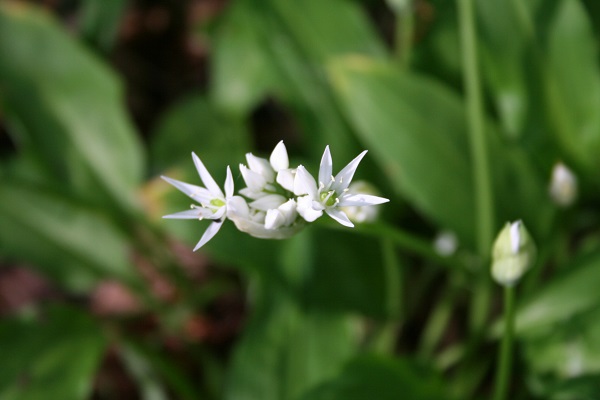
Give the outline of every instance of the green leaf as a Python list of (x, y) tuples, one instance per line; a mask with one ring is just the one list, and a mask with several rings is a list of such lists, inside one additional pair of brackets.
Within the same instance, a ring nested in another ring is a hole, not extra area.
[(537, 330), (547, 330), (568, 322), (572, 317), (596, 307), (600, 304), (600, 293), (597, 288), (600, 277), (600, 253), (596, 252), (564, 267), (564, 272), (556, 276), (519, 307), (516, 318), (516, 332), (521, 335), (526, 335)]
[(450, 398), (441, 380), (432, 372), (407, 359), (395, 359), (372, 356), (359, 356), (347, 364), (339, 376), (301, 397), (302, 400), (361, 400), (366, 399), (389, 400), (403, 399), (408, 400), (440, 400)]
[[(391, 63), (378, 62), (362, 57), (345, 57), (331, 62), (329, 72), (339, 99), (347, 117), (351, 121), (367, 148), (372, 149), (375, 158), (397, 192), (443, 228), (455, 231), (465, 246), (474, 244), (474, 200), (471, 162), (464, 108), (461, 99), (448, 87), (421, 75), (400, 71)], [(522, 219), (530, 226), (535, 226), (539, 232), (545, 227), (542, 222), (550, 206), (541, 180), (519, 149), (509, 147), (500, 141), (495, 128), (489, 123), (486, 132), (489, 138), (489, 157), (493, 175), (491, 182), (496, 200), (495, 218), (499, 221)]]
[(215, 84), (212, 92), (218, 105), (245, 114), (268, 94), (274, 95), (293, 111), (298, 122), (307, 136), (308, 151), (315, 157), (319, 157), (327, 143), (344, 159), (349, 159), (357, 154), (356, 145), (347, 126), (333, 100), (324, 77), (323, 65), (328, 58), (347, 53), (360, 53), (382, 58), (386, 52), (357, 5), (343, 0), (322, 1), (318, 0), (304, 0), (301, 5), (302, 13), (298, 13), (299, 5), (289, 1), (273, 0), (261, 2), (250, 0), (234, 2), (217, 34), (214, 67)]
[(74, 309), (62, 308), (51, 308), (43, 318), (32, 320), (8, 319), (0, 322), (0, 371), (0, 398), (8, 400), (43, 400), (48, 399), (81, 400), (89, 398), (95, 372), (102, 358), (106, 345), (106, 340), (100, 327), (88, 316)]
[[(330, 73), (336, 91), (347, 116), (355, 126), (360, 137), (374, 153), (375, 157), (397, 191), (408, 199), (423, 212), (448, 229), (456, 231), (459, 236), (468, 242), (472, 241), (474, 221), (472, 211), (474, 207), (472, 181), (465, 134), (466, 129), (462, 104), (454, 94), (439, 84), (419, 76), (400, 72), (390, 64), (380, 63), (361, 57), (341, 58), (331, 64)], [(442, 208), (439, 199), (445, 199)], [(432, 114), (425, 110), (436, 110)]]
[(114, 227), (104, 215), (62, 196), (3, 181), (0, 191), (0, 252), (5, 256), (30, 263), (40, 269), (46, 274), (63, 285), (77, 291), (88, 289), (101, 277), (108, 277), (128, 281), (132, 279), (133, 271), (128, 261), (128, 251), (126, 238)]
[(523, 131), (529, 111), (530, 92), (527, 83), (528, 78), (525, 66), (526, 57), (533, 40), (533, 27), (527, 13), (531, 2), (508, 2), (500, 0), (481, 0), (476, 3), (480, 23), (482, 66), (481, 70), (490, 87), (504, 131), (513, 137), (519, 136)]
[[(322, 313), (308, 313), (300, 310), (296, 304), (284, 294), (271, 294), (260, 302), (255, 314), (242, 339), (236, 347), (225, 395), (225, 400), (290, 400), (297, 399), (311, 387), (333, 377), (339, 368), (349, 357), (355, 346), (352, 326), (347, 318), (338, 314)], [(274, 286), (269, 287), (271, 292)]]
[(600, 115), (597, 111), (600, 107), (600, 72), (598, 60), (598, 51), (591, 24), (584, 8), (578, 0), (561, 0), (555, 8), (548, 30), (544, 81), (548, 111), (549, 125), (555, 132), (558, 140), (569, 155), (580, 164), (593, 172), (597, 171), (600, 163), (597, 155), (600, 151)]
[(121, 24), (121, 18), (125, 10), (127, 4), (125, 0), (85, 0), (82, 5), (81, 14), (81, 33), (91, 44), (104, 51), (110, 51), (113, 47), (117, 35)]
[(202, 160), (209, 170), (218, 169), (224, 171), (227, 165), (235, 166), (244, 161), (244, 154), (250, 150), (250, 138), (243, 121), (231, 115), (226, 115), (201, 95), (193, 95), (175, 105), (162, 116), (155, 131), (152, 136), (150, 147), (150, 157), (153, 170), (162, 171), (174, 165), (182, 165), (194, 169), (190, 154), (193, 150)]
[(140, 145), (125, 110), (122, 99), (122, 89), (117, 79), (110, 70), (65, 32), (60, 26), (41, 10), (18, 3), (4, 2), (0, 6), (0, 100), (7, 112), (7, 118), (12, 131), (17, 134), (20, 147), (35, 154), (62, 185), (91, 201), (98, 203), (102, 200), (117, 202), (123, 207), (132, 208), (135, 203), (134, 190), (141, 180), (143, 164)]

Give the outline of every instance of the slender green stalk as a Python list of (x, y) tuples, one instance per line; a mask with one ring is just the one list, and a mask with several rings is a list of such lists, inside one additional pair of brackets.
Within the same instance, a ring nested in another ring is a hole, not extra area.
[(496, 376), (496, 385), (493, 400), (505, 400), (508, 392), (510, 382), (513, 346), (515, 311), (515, 289), (512, 285), (504, 288), (504, 323), (505, 327), (499, 352)]
[(408, 68), (410, 64), (412, 49), (414, 22), (414, 17), (412, 4), (412, 0), (406, 0), (406, 4), (402, 7), (396, 10), (395, 42), (395, 51), (396, 57), (400, 65), (404, 68)]
[(393, 354), (398, 330), (402, 323), (403, 315), (403, 303), (402, 299), (403, 285), (402, 266), (399, 262), (395, 249), (395, 245), (393, 241), (384, 237), (381, 241), (381, 247), (383, 259), (384, 275), (386, 282), (386, 302), (388, 318), (386, 322), (381, 326), (374, 336), (372, 348), (380, 352), (386, 354)]
[[(463, 269), (463, 265), (456, 257), (442, 257), (436, 253), (430, 241), (417, 237), (409, 232), (401, 230), (391, 225), (381, 223), (361, 224), (355, 226), (354, 231), (358, 233), (380, 238), (387, 238), (397, 246), (402, 249), (422, 257), (432, 262), (436, 265), (442, 265), (457, 269)], [(340, 230), (346, 230), (345, 226), (335, 223), (322, 222), (320, 226), (331, 229)]]
[(492, 190), (484, 121), (484, 115), (482, 101), (482, 94), (478, 64), (474, 9), (473, 0), (457, 0), (458, 6), (463, 68), (463, 77), (466, 96), (468, 131), (470, 136), (471, 156), (473, 164), (473, 177), (475, 189), (475, 201), (477, 228), (476, 226), (478, 252), (484, 260), (488, 258), (494, 232), (494, 220)]

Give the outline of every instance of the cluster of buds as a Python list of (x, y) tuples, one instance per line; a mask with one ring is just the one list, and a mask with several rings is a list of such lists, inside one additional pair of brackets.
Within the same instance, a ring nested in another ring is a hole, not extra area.
[(336, 175), (332, 175), (332, 159), (328, 145), (322, 157), (317, 181), (303, 165), (290, 169), (288, 155), (283, 140), (276, 145), (268, 160), (250, 153), (246, 154), (247, 165), (240, 164), (239, 169), (246, 186), (235, 196), (233, 176), (229, 165), (223, 192), (197, 155), (192, 153), (193, 160), (204, 187), (189, 184), (163, 176), (162, 178), (198, 203), (191, 206), (190, 210), (168, 215), (163, 218), (184, 219), (213, 220), (194, 249), (199, 249), (217, 233), (226, 219), (231, 220), (239, 230), (258, 238), (275, 239), (289, 238), (301, 230), (306, 224), (314, 221), (325, 213), (344, 226), (353, 227), (347, 211), (357, 212), (355, 207), (367, 207), (388, 202), (388, 199), (366, 193), (356, 193), (350, 185), (355, 172), (366, 151), (362, 152)]

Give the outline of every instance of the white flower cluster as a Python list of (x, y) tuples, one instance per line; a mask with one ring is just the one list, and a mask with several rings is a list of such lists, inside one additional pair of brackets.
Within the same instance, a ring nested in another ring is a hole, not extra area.
[(366, 153), (362, 152), (336, 175), (332, 176), (332, 159), (328, 145), (322, 157), (317, 182), (302, 164), (296, 168), (290, 168), (288, 155), (283, 140), (277, 144), (269, 159), (257, 157), (250, 153), (246, 154), (247, 165), (240, 164), (239, 168), (246, 186), (235, 196), (233, 178), (229, 165), (224, 186), (224, 194), (196, 154), (192, 153), (194, 164), (205, 187), (193, 185), (162, 176), (163, 179), (200, 204), (192, 205), (190, 210), (164, 216), (164, 218), (181, 219), (208, 219), (213, 220), (194, 249), (196, 251), (211, 239), (220, 229), (225, 219), (231, 219), (239, 230), (258, 238), (281, 239), (291, 237), (302, 229), (307, 222), (313, 222), (325, 213), (343, 225), (354, 227), (345, 211), (352, 207), (365, 207), (385, 203), (388, 199), (368, 194), (356, 193), (348, 189), (359, 163)]

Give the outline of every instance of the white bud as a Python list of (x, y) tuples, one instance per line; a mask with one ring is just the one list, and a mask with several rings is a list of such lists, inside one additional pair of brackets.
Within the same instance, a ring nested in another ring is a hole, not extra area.
[[(361, 223), (372, 222), (376, 220), (379, 214), (379, 208), (372, 205), (365, 206), (345, 206), (341, 208), (352, 222)], [(347, 189), (348, 194), (357, 194), (378, 195), (378, 192), (374, 186), (365, 181), (354, 181)]]
[(441, 256), (446, 257), (453, 255), (456, 251), (458, 247), (458, 238), (453, 232), (449, 231), (441, 231), (436, 237), (434, 241), (434, 248), (437, 254)]
[(578, 190), (577, 179), (573, 172), (561, 162), (557, 162), (553, 167), (549, 190), (550, 197), (558, 206), (567, 207), (573, 204), (577, 196)]
[(498, 235), (493, 245), (492, 274), (493, 278), (500, 284), (506, 286), (513, 286), (521, 277), (533, 264), (536, 253), (536, 248), (530, 236), (521, 220), (511, 223), (507, 223)]

